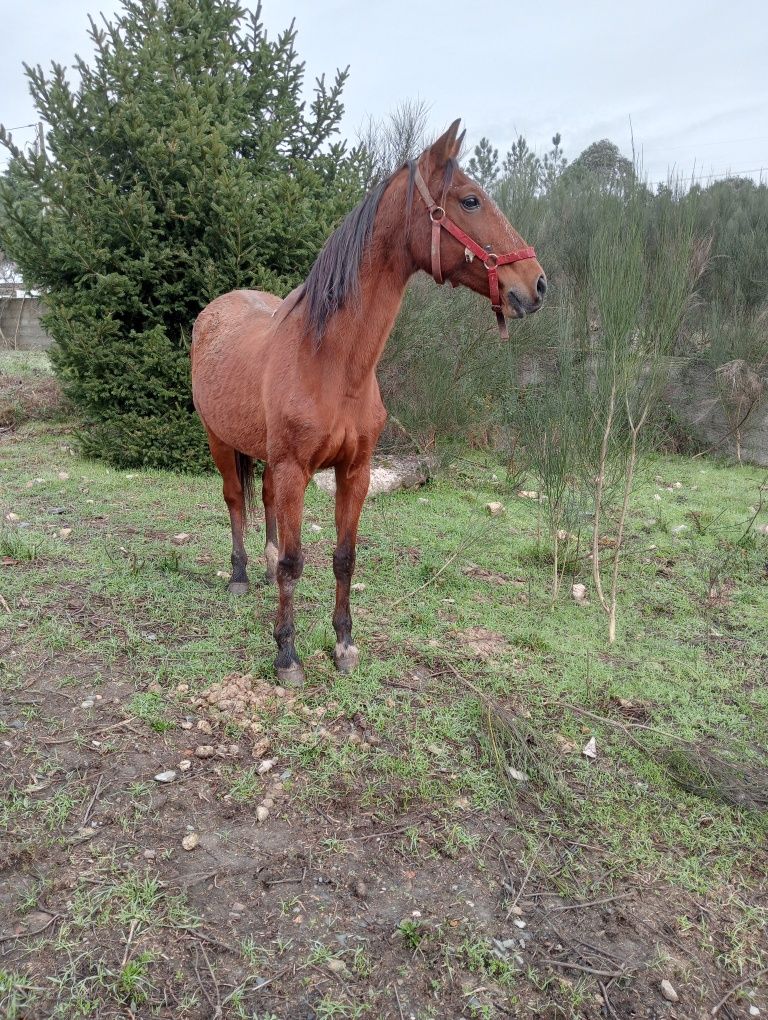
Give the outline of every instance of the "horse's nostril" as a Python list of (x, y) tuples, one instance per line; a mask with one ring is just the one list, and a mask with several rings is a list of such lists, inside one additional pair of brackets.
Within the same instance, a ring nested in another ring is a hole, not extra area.
[(547, 283), (546, 278), (543, 274), (538, 277), (536, 288), (538, 294), (541, 299), (545, 296), (547, 289)]

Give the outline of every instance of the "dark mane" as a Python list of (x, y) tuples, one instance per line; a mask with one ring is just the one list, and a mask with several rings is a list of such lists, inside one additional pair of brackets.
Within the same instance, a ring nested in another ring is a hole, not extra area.
[[(346, 217), (325, 243), (310, 271), (298, 295), (298, 300), (304, 300), (306, 318), (317, 347), (321, 344), (328, 322), (332, 316), (343, 308), (347, 301), (358, 296), (360, 269), (364, 253), (371, 239), (374, 223), (382, 195), (398, 170), (394, 174), (378, 183)], [(406, 204), (406, 224), (409, 228), (413, 202), (416, 160), (409, 160), (406, 165), (409, 173)], [(450, 158), (446, 165), (442, 198), (450, 186), (458, 161)]]
[(359, 295), (359, 275), (363, 254), (371, 239), (374, 223), (382, 195), (393, 178), (389, 177), (378, 183), (346, 217), (326, 242), (319, 254), (302, 288), (301, 295), (305, 302), (307, 322), (314, 335), (316, 345), (321, 343), (329, 319), (346, 304), (348, 300)]

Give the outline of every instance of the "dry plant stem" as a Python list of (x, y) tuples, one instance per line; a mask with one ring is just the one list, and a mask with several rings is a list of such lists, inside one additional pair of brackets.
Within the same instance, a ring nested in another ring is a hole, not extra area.
[(768, 973), (768, 967), (765, 967), (734, 985), (711, 1010), (711, 1015), (715, 1017), (720, 1010), (739, 989), (748, 984), (755, 982), (764, 975)]
[(611, 390), (608, 414), (601, 444), (599, 467), (595, 490), (595, 510), (592, 541), (592, 566), (593, 580), (598, 597), (605, 612), (609, 614), (609, 605), (604, 594), (600, 575), (599, 544), (602, 504), (605, 482), (605, 477), (608, 449), (615, 413), (616, 387), (615, 370)]
[[(609, 643), (614, 643), (616, 636), (616, 620), (618, 577), (620, 560), (623, 544), (625, 528), (637, 459), (637, 446), (639, 433), (645, 421), (649, 408), (647, 403), (636, 426), (631, 425), (631, 445), (618, 528), (615, 552), (612, 566), (609, 599)], [(629, 407), (627, 407), (628, 416), (631, 418)]]

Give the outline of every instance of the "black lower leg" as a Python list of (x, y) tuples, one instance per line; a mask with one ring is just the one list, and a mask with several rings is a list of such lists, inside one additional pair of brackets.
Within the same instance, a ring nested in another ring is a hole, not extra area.
[(295, 648), (295, 638), (293, 592), (303, 570), (304, 558), (300, 551), (293, 554), (286, 554), (277, 564), (277, 580), (279, 588), (279, 606), (278, 615), (273, 634), (278, 647), (278, 652), (274, 664), (280, 680), (289, 683), (299, 683), (303, 681), (303, 670)]
[(335, 610), (333, 616), (333, 624), (337, 639), (334, 657), (337, 667), (343, 672), (349, 672), (358, 665), (359, 657), (358, 651), (352, 640), (352, 620), (350, 608), (350, 594), (351, 580), (355, 564), (355, 547), (351, 542), (346, 541), (339, 544), (334, 554), (333, 561), (334, 573), (337, 581)]

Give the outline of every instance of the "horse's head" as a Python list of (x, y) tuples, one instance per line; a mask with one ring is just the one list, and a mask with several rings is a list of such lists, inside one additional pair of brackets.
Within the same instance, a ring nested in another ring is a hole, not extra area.
[(528, 247), (485, 191), (459, 168), (457, 159), (463, 137), (458, 135), (460, 120), (456, 122), (411, 165), (410, 198), (412, 202), (410, 240), (412, 255), (418, 266), (431, 274), (441, 284), (445, 279), (455, 286), (463, 285), (491, 299), (503, 335), (507, 335), (503, 316), (518, 318), (541, 308), (547, 287), (546, 278), (532, 248)]

